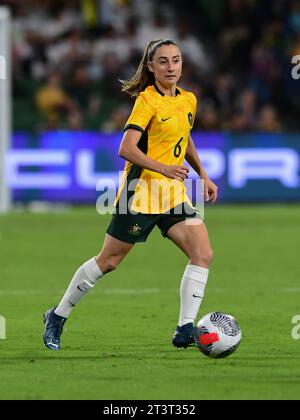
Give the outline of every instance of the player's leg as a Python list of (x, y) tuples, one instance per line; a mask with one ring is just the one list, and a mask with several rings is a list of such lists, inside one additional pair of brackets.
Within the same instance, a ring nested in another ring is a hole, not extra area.
[(173, 341), (174, 346), (182, 347), (186, 347), (186, 344), (193, 344), (193, 326), (203, 299), (209, 273), (209, 269), (212, 259), (213, 254), (207, 230), (204, 223), (191, 224), (185, 221), (174, 224), (168, 231), (167, 236), (188, 256), (189, 261), (182, 278), (180, 289), (180, 298), (181, 302), (178, 326)]
[(110, 235), (106, 234), (104, 242), (102, 249), (96, 258), (96, 261), (101, 271), (106, 274), (111, 271), (115, 270), (120, 263), (130, 251), (134, 245), (134, 243), (127, 243), (117, 239)]
[(106, 234), (102, 249), (98, 256), (92, 258), (79, 267), (61, 301), (55, 311), (56, 314), (66, 318), (70, 315), (71, 311), (80, 300), (85, 295), (94, 287), (105, 274), (116, 269), (118, 265), (133, 247), (133, 244), (123, 242), (107, 234)]
[(213, 256), (213, 252), (205, 223), (198, 219), (195, 222), (187, 220), (177, 223), (170, 228), (167, 233), (167, 237), (181, 249), (189, 258), (189, 264), (201, 266), (207, 269), (210, 267)]
[(126, 243), (115, 238), (108, 234), (106, 234), (102, 249), (98, 256), (92, 258), (79, 267), (70, 283), (68, 288), (58, 306), (47, 311), (44, 315), (45, 328), (44, 337), (44, 342), (47, 347), (53, 350), (60, 350), (60, 337), (62, 332), (63, 326), (73, 309), (78, 303), (99, 281), (105, 274), (115, 269), (133, 247), (134, 243)]

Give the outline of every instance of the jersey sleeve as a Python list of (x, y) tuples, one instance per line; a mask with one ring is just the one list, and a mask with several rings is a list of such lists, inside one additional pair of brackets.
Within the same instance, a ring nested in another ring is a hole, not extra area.
[(197, 99), (195, 95), (193, 94), (191, 94), (192, 98), (193, 106), (193, 117), (192, 126), (194, 126), (194, 124), (197, 112)]
[(137, 98), (134, 105), (132, 112), (125, 126), (124, 131), (128, 129), (135, 129), (143, 133), (144, 132), (155, 113), (155, 109), (148, 99), (145, 93), (141, 93)]

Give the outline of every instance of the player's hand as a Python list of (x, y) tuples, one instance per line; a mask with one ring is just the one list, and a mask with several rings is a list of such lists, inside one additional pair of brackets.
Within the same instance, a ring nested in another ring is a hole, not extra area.
[(218, 188), (209, 178), (205, 178), (204, 181), (204, 193), (205, 201), (209, 201), (213, 204), (215, 203), (218, 197)]
[(173, 165), (164, 165), (161, 171), (161, 173), (165, 176), (169, 178), (178, 180), (179, 181), (184, 181), (188, 176), (189, 168), (183, 166)]

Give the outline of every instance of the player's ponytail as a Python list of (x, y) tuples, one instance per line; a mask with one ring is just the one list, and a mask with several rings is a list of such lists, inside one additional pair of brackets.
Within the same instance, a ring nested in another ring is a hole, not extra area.
[(146, 89), (149, 85), (153, 85), (155, 82), (154, 74), (149, 70), (148, 66), (148, 62), (152, 61), (154, 56), (157, 49), (163, 45), (176, 45), (175, 41), (169, 40), (163, 40), (162, 39), (158, 40), (150, 41), (145, 48), (142, 60), (141, 61), (136, 72), (133, 77), (125, 81), (121, 80), (120, 81), (122, 85), (122, 92), (127, 92), (130, 96), (135, 97), (141, 92)]

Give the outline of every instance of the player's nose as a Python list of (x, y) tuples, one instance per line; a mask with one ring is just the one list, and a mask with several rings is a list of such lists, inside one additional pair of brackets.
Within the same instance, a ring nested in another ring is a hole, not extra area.
[(168, 69), (167, 69), (169, 73), (173, 73), (175, 69), (174, 70), (174, 66), (173, 63), (169, 63), (168, 65)]

